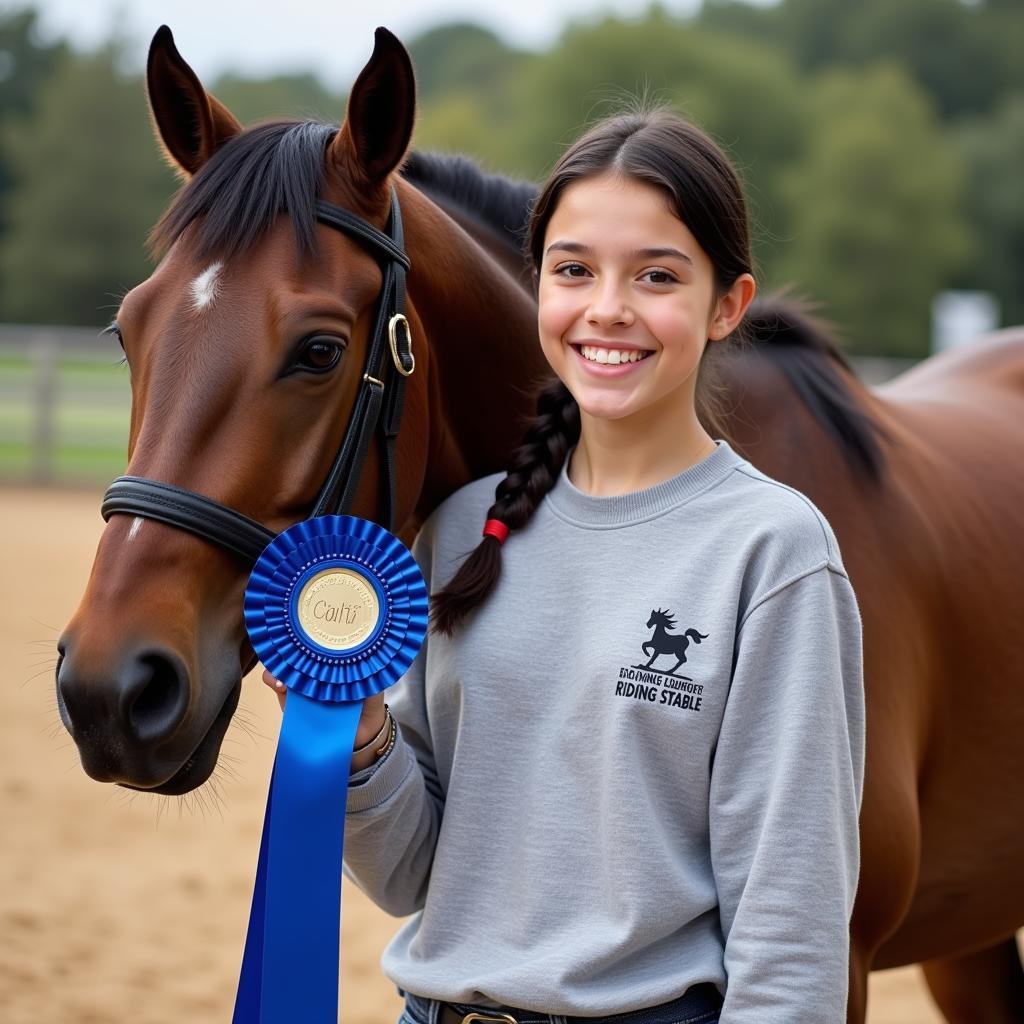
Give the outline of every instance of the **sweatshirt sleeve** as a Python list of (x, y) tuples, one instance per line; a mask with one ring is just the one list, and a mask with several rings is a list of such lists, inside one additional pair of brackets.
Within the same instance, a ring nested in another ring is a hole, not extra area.
[[(444, 805), (444, 793), (437, 775), (425, 702), (424, 683), (429, 635), (405, 675), (386, 691), (386, 700), (399, 728), (396, 743), (383, 759), (351, 776), (347, 797), (343, 872), (380, 907), (394, 916), (408, 915), (423, 908)], [(422, 528), (411, 549), (430, 588), (431, 577), (430, 519)]]
[(849, 924), (858, 880), (860, 853), (858, 825), (863, 779), (865, 731), (861, 618), (848, 576), (827, 564), (785, 584), (749, 611), (738, 632), (732, 681), (712, 766), (709, 819), (712, 866), (718, 888), (727, 986), (720, 1024), (830, 1024), (847, 1019)]

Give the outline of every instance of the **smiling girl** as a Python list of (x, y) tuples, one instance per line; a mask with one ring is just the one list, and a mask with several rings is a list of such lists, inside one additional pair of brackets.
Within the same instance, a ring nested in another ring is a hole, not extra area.
[(508, 470), (473, 482), (451, 495), (426, 521), (413, 548), (432, 592), (432, 633), (404, 680), (364, 709), (347, 805), (346, 873), (385, 911), (410, 916), (384, 952), (382, 966), (407, 1000), (403, 1019), (411, 1024), (457, 1024), (473, 1012), (488, 1020), (554, 1024), (578, 1018), (627, 1024), (839, 1022), (845, 1020), (849, 922), (859, 871), (858, 823), (864, 759), (862, 636), (858, 605), (830, 524), (806, 496), (759, 471), (729, 445), (716, 414), (713, 361), (740, 333), (755, 290), (743, 193), (729, 161), (704, 133), (667, 111), (611, 117), (592, 128), (564, 154), (534, 203), (528, 240), (538, 289), (540, 344), (556, 376), (540, 391), (537, 416)]

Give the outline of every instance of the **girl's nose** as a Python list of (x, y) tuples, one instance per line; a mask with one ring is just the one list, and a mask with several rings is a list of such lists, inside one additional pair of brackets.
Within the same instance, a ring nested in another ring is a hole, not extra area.
[(632, 323), (633, 315), (616, 282), (608, 281), (594, 290), (591, 301), (586, 312), (587, 323), (603, 326), (627, 326)]

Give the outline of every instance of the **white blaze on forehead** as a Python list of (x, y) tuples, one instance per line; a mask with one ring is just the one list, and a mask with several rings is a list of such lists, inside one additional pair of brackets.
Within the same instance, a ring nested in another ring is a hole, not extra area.
[(191, 282), (190, 286), (193, 302), (193, 306), (196, 311), (201, 311), (210, 305), (216, 296), (218, 280), (218, 276), (223, 267), (222, 263), (218, 261), (208, 267)]
[(129, 543), (136, 537), (144, 522), (143, 517), (135, 517), (129, 530), (125, 543)]

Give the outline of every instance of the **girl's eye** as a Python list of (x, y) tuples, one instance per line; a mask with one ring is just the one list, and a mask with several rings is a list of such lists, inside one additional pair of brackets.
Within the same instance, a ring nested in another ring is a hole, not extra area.
[[(561, 276), (572, 277), (580, 277), (587, 273), (587, 269), (578, 263), (566, 263), (556, 269), (555, 273)], [(576, 274), (575, 270), (581, 272)]]
[(651, 270), (646, 272), (643, 276), (649, 278), (653, 284), (664, 284), (675, 283), (677, 279), (669, 272), (662, 270)]
[(344, 343), (339, 339), (329, 336), (318, 335), (308, 339), (302, 348), (296, 361), (295, 368), (318, 373), (323, 373), (331, 370), (337, 365), (345, 348)]

